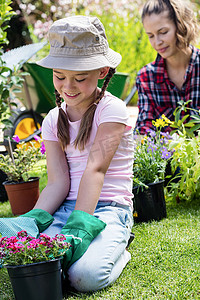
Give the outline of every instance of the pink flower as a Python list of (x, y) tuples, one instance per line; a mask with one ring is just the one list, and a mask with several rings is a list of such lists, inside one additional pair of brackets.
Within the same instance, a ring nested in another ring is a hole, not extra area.
[(19, 139), (18, 135), (14, 135), (12, 139), (13, 140), (18, 143), (20, 142), (20, 137)]
[(62, 256), (68, 250), (70, 245), (66, 243), (59, 239), (59, 234), (56, 238), (52, 238), (44, 234), (42, 234), (37, 238), (27, 235), (27, 232), (23, 230), (17, 233), (17, 237), (4, 237), (0, 238), (0, 265), (14, 265), (27, 264), (41, 261), (45, 261)]
[(17, 236), (20, 238), (23, 237), (27, 237), (28, 235), (28, 234), (25, 230), (21, 230), (23, 231), (18, 232)]
[(41, 146), (40, 150), (42, 154), (45, 154), (46, 151), (44, 143), (45, 142), (41, 142)]
[(41, 138), (37, 135), (36, 134), (33, 138), (37, 141), (41, 140)]

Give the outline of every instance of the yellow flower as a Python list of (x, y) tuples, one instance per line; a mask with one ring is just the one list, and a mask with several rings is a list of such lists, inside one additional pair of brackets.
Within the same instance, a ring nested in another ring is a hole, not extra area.
[(168, 119), (163, 113), (162, 116), (161, 116), (164, 121), (168, 124), (172, 124), (173, 122)]
[(165, 121), (164, 120), (160, 118), (161, 119), (156, 119), (156, 121), (153, 120), (152, 123), (155, 127), (164, 127), (165, 125)]
[(141, 144), (144, 144), (146, 139), (147, 139), (147, 136), (143, 136), (145, 137), (141, 140)]

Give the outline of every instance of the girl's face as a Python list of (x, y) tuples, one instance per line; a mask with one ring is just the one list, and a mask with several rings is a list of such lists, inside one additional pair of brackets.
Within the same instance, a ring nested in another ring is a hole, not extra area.
[(154, 13), (149, 16), (148, 15), (144, 17), (143, 21), (143, 25), (146, 32), (149, 38), (149, 40), (152, 46), (162, 57), (166, 59), (171, 57), (177, 54), (179, 51), (176, 45), (177, 38), (176, 35), (176, 27), (173, 21), (169, 19), (168, 15), (168, 11), (164, 11), (163, 13), (157, 14)]
[(73, 107), (79, 109), (83, 108), (84, 109), (88, 107), (91, 103), (95, 101), (96, 92), (98, 80), (104, 78), (108, 72), (109, 68), (105, 67), (97, 70), (87, 71), (73, 71), (57, 69), (53, 69), (53, 82), (56, 89), (64, 100), (68, 107)]

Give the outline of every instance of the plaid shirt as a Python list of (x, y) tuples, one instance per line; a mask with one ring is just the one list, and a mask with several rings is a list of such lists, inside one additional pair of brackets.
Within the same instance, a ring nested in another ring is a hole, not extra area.
[[(147, 129), (153, 129), (152, 120), (158, 119), (163, 114), (172, 121), (174, 120), (173, 112), (177, 106), (177, 102), (181, 100), (187, 101), (192, 100), (187, 106), (194, 109), (200, 109), (200, 50), (190, 45), (192, 52), (191, 59), (185, 74), (185, 80), (181, 90), (180, 91), (169, 78), (167, 72), (164, 59), (158, 54), (155, 61), (144, 66), (138, 73), (136, 80), (136, 85), (137, 87), (139, 100), (138, 101), (139, 113), (135, 129), (138, 129), (141, 134), (145, 134)], [(170, 127), (165, 127), (163, 131), (170, 131)], [(194, 112), (190, 111), (186, 113), (194, 114)]]

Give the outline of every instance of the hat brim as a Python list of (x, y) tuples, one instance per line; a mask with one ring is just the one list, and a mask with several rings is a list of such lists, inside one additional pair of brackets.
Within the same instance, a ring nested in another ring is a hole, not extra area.
[(96, 54), (93, 56), (62, 56), (53, 56), (49, 54), (48, 56), (41, 60), (37, 62), (36, 63), (41, 66), (46, 68), (55, 69), (63, 69), (73, 71), (86, 71), (98, 69), (103, 67), (107, 67), (116, 68), (119, 64), (120, 63), (122, 58), (120, 54), (109, 48), (107, 53), (105, 54)]

